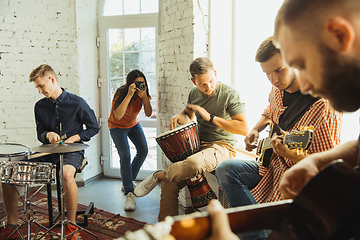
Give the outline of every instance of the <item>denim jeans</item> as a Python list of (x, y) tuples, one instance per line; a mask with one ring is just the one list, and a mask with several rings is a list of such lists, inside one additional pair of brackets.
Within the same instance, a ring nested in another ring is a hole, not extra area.
[[(132, 181), (135, 180), (142, 165), (145, 160), (148, 153), (148, 148), (145, 136), (142, 128), (139, 122), (138, 124), (130, 128), (125, 129), (117, 128), (110, 129), (110, 134), (112, 138), (119, 155), (120, 159), (120, 172), (122, 180), (124, 187), (124, 191), (125, 195), (130, 192), (133, 192), (134, 190)], [(128, 139), (129, 138), (136, 147), (136, 154), (132, 161), (131, 160), (130, 149)]]
[[(257, 161), (231, 160), (227, 160), (220, 163), (217, 167), (215, 173), (219, 184), (223, 190), (231, 207), (236, 207), (248, 205), (257, 204), (257, 203), (250, 191), (253, 188), (259, 183), (262, 178), (258, 172)], [(258, 231), (258, 232), (243, 234), (239, 234), (240, 239), (256, 240), (261, 239), (267, 239), (267, 231)]]

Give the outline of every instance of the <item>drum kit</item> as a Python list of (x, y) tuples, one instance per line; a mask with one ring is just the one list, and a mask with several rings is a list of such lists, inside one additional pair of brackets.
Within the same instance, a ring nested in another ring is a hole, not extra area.
[[(200, 151), (200, 142), (198, 134), (197, 124), (194, 122), (192, 122), (187, 124), (183, 125), (159, 135), (156, 139), (157, 142), (169, 160), (174, 163), (176, 162), (185, 160), (188, 157)], [(196, 175), (195, 177), (186, 180), (187, 185), (190, 193), (192, 204), (194, 208), (200, 208), (208, 205), (208, 204), (212, 199), (216, 199), (216, 195), (210, 187), (204, 175)]]
[[(25, 238), (19, 229), (25, 224), (27, 224), (27, 239), (30, 240), (30, 224), (35, 223), (38, 227), (33, 239), (42, 239), (47, 233), (59, 235), (51, 231), (56, 225), (61, 224), (61, 229), (60, 238), (63, 239), (69, 237), (64, 235), (66, 223), (74, 225), (80, 229), (85, 231), (96, 238), (98, 237), (91, 232), (72, 222), (65, 218), (64, 203), (63, 174), (60, 174), (60, 186), (61, 190), (60, 199), (61, 206), (59, 208), (61, 212), (61, 219), (49, 229), (32, 219), (30, 215), (31, 198), (41, 190), (48, 183), (54, 182), (56, 174), (56, 167), (54, 163), (36, 162), (26, 162), (26, 160), (54, 153), (58, 153), (60, 156), (60, 169), (63, 169), (63, 153), (72, 152), (83, 150), (89, 146), (81, 143), (65, 143), (61, 140), (59, 143), (53, 144), (46, 144), (33, 148), (32, 150), (38, 153), (32, 154), (31, 149), (25, 145), (13, 143), (0, 143), (0, 183), (12, 184), (18, 187), (25, 187), (24, 202), (24, 210), (26, 218), (13, 232), (9, 237), (18, 232), (22, 240)], [(33, 184), (42, 184), (29, 198), (29, 186)], [(45, 233), (38, 238), (41, 228), (45, 230)]]

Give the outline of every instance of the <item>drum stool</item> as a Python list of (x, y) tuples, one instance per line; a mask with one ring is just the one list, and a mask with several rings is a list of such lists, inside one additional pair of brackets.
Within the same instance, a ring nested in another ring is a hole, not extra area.
[[(47, 191), (48, 205), (49, 221), (50, 227), (54, 225), (55, 222), (59, 219), (61, 211), (61, 200), (60, 195), (61, 193), (60, 184), (57, 184), (60, 182), (59, 175), (60, 174), (56, 174), (56, 184), (57, 194), (58, 200), (59, 212), (54, 218), (53, 215), (53, 208), (52, 197), (51, 184), (47, 184)], [(87, 227), (88, 225), (88, 220), (89, 214), (94, 214), (94, 202), (90, 202), (86, 210), (80, 210), (76, 212), (77, 215), (84, 214), (84, 221), (82, 222), (76, 222), (76, 224), (82, 227)], [(75, 174), (76, 175), (77, 173), (81, 173), (82, 171), (88, 163), (87, 157), (84, 157), (81, 167), (79, 168)], [(57, 167), (57, 173), (59, 172), (58, 165)]]

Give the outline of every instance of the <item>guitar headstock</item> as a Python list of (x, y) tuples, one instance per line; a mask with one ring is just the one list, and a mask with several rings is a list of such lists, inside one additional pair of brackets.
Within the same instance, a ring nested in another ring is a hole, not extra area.
[(286, 135), (284, 142), (288, 147), (290, 149), (296, 149), (296, 154), (299, 155), (306, 155), (307, 153), (308, 148), (309, 148), (312, 141), (313, 135), (313, 127), (311, 126), (301, 127), (301, 131), (291, 131), (290, 134)]

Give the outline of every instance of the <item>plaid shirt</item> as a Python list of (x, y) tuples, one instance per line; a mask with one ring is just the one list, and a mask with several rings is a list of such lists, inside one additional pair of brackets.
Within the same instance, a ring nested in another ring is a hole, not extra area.
[[(328, 101), (321, 98), (313, 104), (297, 123), (290, 129), (287, 131), (299, 131), (301, 126), (313, 126), (314, 128), (313, 140), (308, 150), (308, 154), (326, 151), (340, 144), (340, 140), (342, 124), (342, 113), (336, 111), (331, 108)], [(260, 164), (258, 164), (259, 170), (259, 174), (263, 177), (257, 186), (251, 190), (251, 192), (257, 201), (261, 203), (276, 201), (282, 200), (278, 189), (281, 178), (284, 172), (295, 164), (293, 161), (287, 158), (274, 154), (271, 160), (271, 164), (269, 168), (265, 168)], [(262, 114), (271, 119), (274, 124), (279, 124), (279, 116), (285, 111), (286, 107), (283, 106), (283, 96), (284, 92), (280, 91), (275, 87), (273, 87), (269, 95), (269, 105)]]

